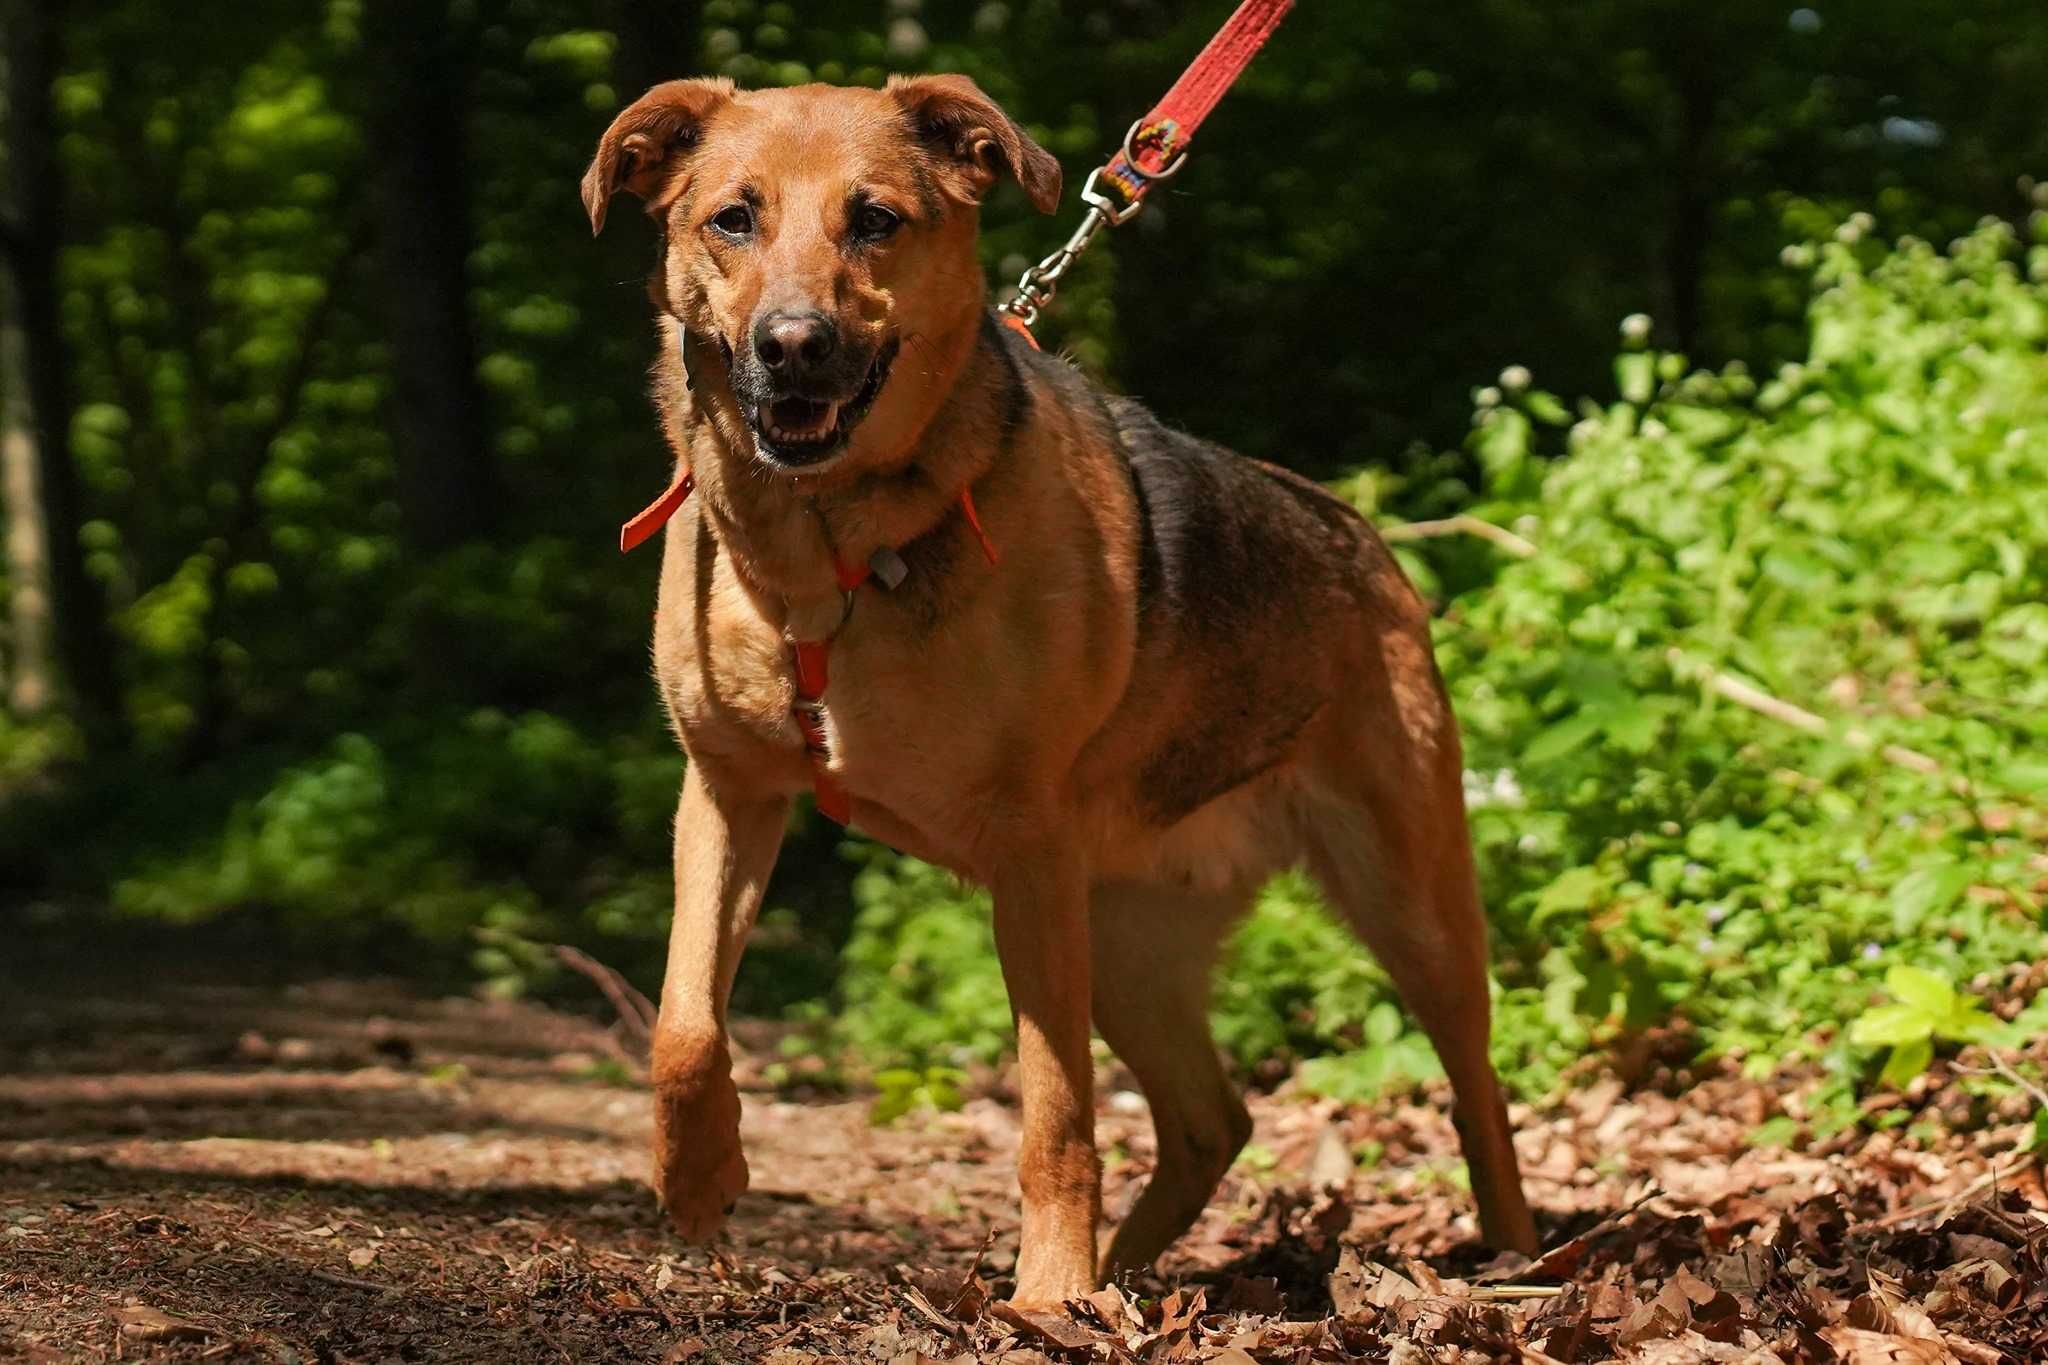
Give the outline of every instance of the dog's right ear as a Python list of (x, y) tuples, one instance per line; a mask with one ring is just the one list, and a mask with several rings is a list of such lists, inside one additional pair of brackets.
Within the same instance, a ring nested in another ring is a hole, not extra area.
[(595, 235), (603, 229), (610, 196), (623, 189), (647, 200), (668, 188), (684, 154), (696, 145), (703, 124), (735, 94), (734, 82), (726, 78), (676, 80), (655, 86), (618, 115), (601, 138), (594, 157), (581, 182), (581, 196)]

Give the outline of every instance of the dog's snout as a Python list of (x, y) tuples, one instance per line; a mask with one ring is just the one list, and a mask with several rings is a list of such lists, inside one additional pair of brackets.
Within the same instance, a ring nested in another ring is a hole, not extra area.
[(830, 360), (838, 344), (832, 322), (821, 313), (777, 311), (758, 318), (753, 330), (753, 346), (758, 359), (771, 375), (782, 380), (800, 379)]

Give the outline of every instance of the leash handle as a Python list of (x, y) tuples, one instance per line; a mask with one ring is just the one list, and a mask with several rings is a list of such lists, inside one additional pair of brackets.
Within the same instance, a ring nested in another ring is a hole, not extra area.
[(1112, 159), (1091, 172), (1079, 196), (1089, 208), (1072, 237), (1057, 251), (1026, 271), (1019, 281), (1016, 295), (998, 306), (1027, 333), (1053, 299), (1059, 281), (1105, 226), (1118, 226), (1135, 216), (1152, 184), (1177, 174), (1183, 167), (1191, 138), (1292, 8), (1294, 0), (1244, 0), (1152, 110), (1131, 124)]

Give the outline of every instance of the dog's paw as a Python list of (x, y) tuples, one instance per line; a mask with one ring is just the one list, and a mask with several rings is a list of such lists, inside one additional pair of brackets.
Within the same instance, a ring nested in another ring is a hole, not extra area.
[(686, 1074), (669, 1081), (657, 1078), (655, 1114), (654, 1183), (662, 1205), (676, 1231), (688, 1242), (707, 1242), (719, 1232), (750, 1179), (741, 1146), (739, 1133), (740, 1101), (723, 1055), (715, 1065), (694, 1067)]
[(1021, 1276), (1014, 1292), (1004, 1301), (1012, 1308), (1025, 1313), (1060, 1313), (1067, 1302), (1084, 1298), (1100, 1285), (1086, 1272), (1064, 1274)]

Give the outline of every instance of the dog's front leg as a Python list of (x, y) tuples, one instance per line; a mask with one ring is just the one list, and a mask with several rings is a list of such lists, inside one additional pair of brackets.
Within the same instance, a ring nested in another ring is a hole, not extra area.
[(737, 967), (779, 849), (788, 804), (785, 797), (744, 798), (716, 790), (699, 763), (692, 762), (686, 774), (674, 830), (675, 902), (659, 1016), (652, 1052), (655, 1111), (655, 1183), (671, 1222), (685, 1238), (698, 1242), (716, 1234), (747, 1184), (748, 1173), (739, 1138), (739, 1099), (732, 1076), (725, 1012)]
[(997, 948), (1017, 1027), (1023, 1122), (1018, 1161), (1024, 1220), (1014, 1301), (1023, 1306), (1048, 1307), (1095, 1289), (1095, 1237), (1099, 1206), (1099, 1167), (1094, 1142), (1092, 1083), (1088, 875), (1080, 853), (1062, 843), (1011, 854), (993, 883)]

